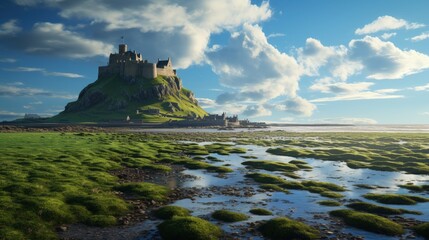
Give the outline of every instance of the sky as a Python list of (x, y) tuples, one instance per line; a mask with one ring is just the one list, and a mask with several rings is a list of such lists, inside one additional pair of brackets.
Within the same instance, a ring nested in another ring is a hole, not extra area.
[(295, 123), (401, 124), (429, 124), (429, 1), (377, 0), (346, 1), (342, 0), (274, 0), (268, 1), (228, 0), (5, 0), (0, 2), (0, 120), (12, 120), (29, 113), (51, 116), (61, 112), (67, 103), (76, 99), (83, 88), (97, 79), (98, 67), (107, 64), (109, 54), (118, 51), (117, 46), (124, 41), (130, 50), (138, 51), (150, 62), (170, 57), (184, 86), (194, 92), (201, 106), (210, 113), (225, 113), (256, 121)]

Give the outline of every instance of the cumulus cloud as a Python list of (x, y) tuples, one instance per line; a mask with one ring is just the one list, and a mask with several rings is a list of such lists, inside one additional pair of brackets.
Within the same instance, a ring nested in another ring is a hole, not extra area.
[(276, 105), (275, 108), (278, 110), (288, 112), (299, 115), (307, 116), (311, 116), (316, 107), (314, 104), (298, 96), (288, 99), (281, 103)]
[(381, 16), (377, 18), (377, 19), (361, 28), (356, 29), (355, 34), (362, 35), (374, 33), (382, 31), (386, 31), (398, 29), (415, 29), (420, 28), (425, 26), (424, 24), (416, 23), (411, 23), (403, 19), (398, 19), (394, 17), (386, 15), (387, 16)]
[(268, 116), (272, 115), (272, 114), (271, 110), (268, 109), (261, 105), (250, 105), (246, 107), (246, 109), (241, 113), (245, 116), (250, 117), (257, 117)]
[(101, 41), (89, 39), (82, 36), (78, 33), (66, 29), (64, 25), (57, 23), (41, 22), (39, 23), (35, 23), (32, 29), (28, 31), (21, 31), (13, 35), (0, 35), (0, 41), (9, 46), (18, 49), (23, 50), (28, 53), (40, 54), (76, 58), (80, 58), (91, 57), (101, 55), (106, 55), (113, 51), (113, 46), (109, 44), (106, 44)]
[(13, 86), (0, 86), (0, 97), (33, 97), (37, 96), (44, 97), (56, 98), (65, 99), (76, 99), (77, 97), (78, 96), (64, 93), (51, 92), (46, 90), (35, 88), (29, 88)]
[(348, 59), (348, 48), (342, 45), (338, 46), (324, 46), (319, 40), (312, 38), (307, 38), (305, 47), (297, 49), (297, 57), (300, 64), (304, 69), (304, 73), (309, 76), (318, 76), (319, 72), (322, 67), (327, 68), (330, 73), (335, 77), (337, 77), (343, 80), (347, 79), (349, 76), (354, 74), (358, 72), (362, 69), (362, 64), (358, 62)]
[[(220, 80), (223, 85), (232, 88), (240, 89), (240, 93), (236, 97), (244, 99), (260, 101), (262, 96), (266, 99), (271, 99), (285, 94), (295, 95), (298, 85), (298, 81), (302, 72), (300, 67), (294, 58), (286, 54), (279, 51), (267, 42), (267, 38), (259, 26), (245, 24), (242, 31), (231, 35), (231, 43), (212, 52), (207, 53), (207, 62), (211, 65), (214, 72), (220, 76)], [(234, 97), (235, 93), (225, 96)]]
[(349, 58), (353, 61), (357, 61), (361, 63), (369, 74), (367, 77), (371, 79), (399, 79), (412, 74), (418, 73), (425, 69), (429, 68), (429, 56), (414, 50), (402, 50), (397, 47), (391, 42), (382, 40), (376, 37), (367, 36), (362, 39), (358, 39), (350, 41), (349, 46)]
[(412, 37), (411, 40), (415, 42), (424, 40), (429, 38), (429, 33), (425, 32), (427, 33), (423, 33), (419, 35)]
[(303, 69), (294, 58), (280, 51), (267, 42), (267, 38), (260, 27), (256, 25), (244, 24), (242, 31), (231, 33), (231, 39), (228, 45), (216, 48), (206, 54), (206, 61), (211, 65), (212, 69), (220, 78), (221, 84), (232, 89), (231, 92), (227, 92), (219, 95), (216, 100), (216, 104), (230, 104), (235, 102), (239, 102), (247, 106), (243, 114), (260, 116), (271, 114), (271, 109), (266, 107), (266, 103), (274, 99), (284, 98), (288, 99), (275, 108), (291, 113), (296, 114), (310, 115), (315, 108), (315, 106), (297, 95), (299, 80), (303, 73)]
[(245, 23), (257, 23), (270, 18), (272, 13), (268, 2), (264, 1), (259, 5), (252, 4), (250, 0), (237, 0), (233, 1), (225, 0), (210, 1), (192, 0), (182, 1), (168, 0), (158, 1), (154, 0), (138, 1), (68, 0), (59, 1), (53, 0), (14, 0), (18, 4), (24, 6), (35, 6), (40, 4), (58, 9), (61, 17), (72, 19), (87, 19), (91, 21), (91, 26), (99, 39), (108, 39), (113, 42), (112, 35), (120, 36), (125, 35), (128, 43), (135, 46), (134, 49), (142, 51), (149, 58), (165, 57), (170, 56), (173, 60), (176, 68), (185, 68), (194, 63), (200, 63), (203, 59), (211, 34), (221, 32), (225, 30), (231, 31)]
[(17, 20), (13, 19), (12, 19), (0, 25), (0, 37), (2, 36), (13, 35), (21, 31), (21, 29), (17, 24)]
[(79, 74), (66, 72), (53, 72), (47, 71), (47, 70), (42, 68), (24, 67), (19, 67), (15, 68), (7, 68), (3, 70), (18, 72), (39, 72), (47, 76), (65, 77), (68, 78), (83, 78), (84, 76)]

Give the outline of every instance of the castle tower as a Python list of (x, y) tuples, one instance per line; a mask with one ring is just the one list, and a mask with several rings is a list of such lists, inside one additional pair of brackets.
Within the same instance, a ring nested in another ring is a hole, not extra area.
[(123, 53), (127, 52), (127, 45), (125, 44), (119, 44), (119, 54), (125, 54)]

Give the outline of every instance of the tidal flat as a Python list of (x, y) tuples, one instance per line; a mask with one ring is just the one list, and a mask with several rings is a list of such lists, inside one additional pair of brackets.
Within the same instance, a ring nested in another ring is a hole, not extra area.
[[(269, 239), (282, 239), (290, 237), (305, 239), (329, 238), (352, 239), (401, 239), (405, 238), (424, 239), (428, 236), (429, 200), (429, 135), (413, 133), (295, 133), (279, 131), (169, 133), (165, 132), (135, 133), (119, 130), (91, 131), (69, 129), (66, 133), (47, 130), (40, 132), (0, 132), (0, 239), (179, 239), (184, 236), (191, 236), (195, 239)], [(284, 235), (284, 228), (291, 235)]]

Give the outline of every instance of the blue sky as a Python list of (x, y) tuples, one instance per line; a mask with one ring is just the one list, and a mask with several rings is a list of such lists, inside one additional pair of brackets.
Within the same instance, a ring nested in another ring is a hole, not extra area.
[(429, 14), (429, 2), (424, 0), (404, 1), (395, 0), (359, 1), (328, 0), (324, 1), (305, 0), (295, 1), (284, 0), (260, 1), (234, 0), (203, 1), (199, 0), (134, 0), (130, 1), (108, 0), (7, 0), (0, 2), (0, 120), (14, 119), (27, 113), (36, 113), (46, 116), (54, 115), (63, 110), (66, 103), (75, 100), (82, 89), (97, 78), (97, 67), (107, 63), (109, 54), (116, 51), (123, 35), (130, 49), (140, 52), (150, 61), (171, 57), (185, 86), (194, 92), (200, 103), (208, 112), (225, 112), (258, 121), (298, 123), (420, 124), (429, 122)]

